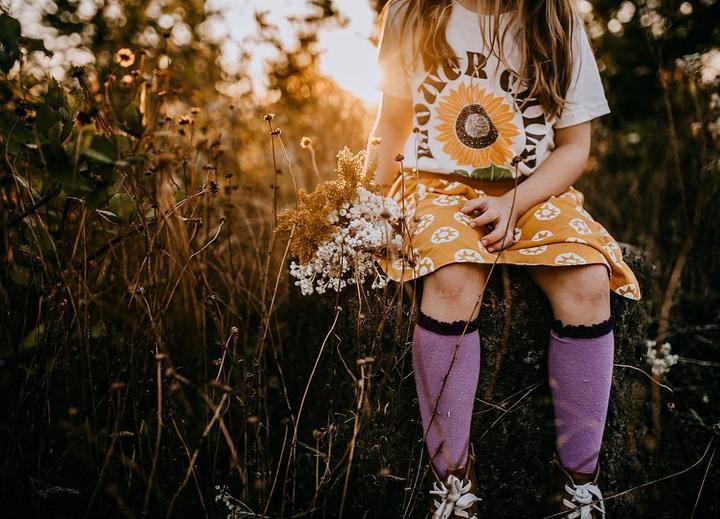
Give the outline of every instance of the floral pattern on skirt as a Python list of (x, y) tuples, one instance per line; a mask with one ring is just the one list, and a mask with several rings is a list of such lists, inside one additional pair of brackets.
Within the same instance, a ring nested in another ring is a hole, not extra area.
[[(389, 277), (397, 282), (422, 277), (447, 264), (467, 262), (493, 264), (498, 253), (489, 253), (479, 241), (485, 231), (468, 226), (471, 218), (460, 211), (466, 201), (483, 195), (498, 196), (513, 188), (513, 181), (485, 181), (435, 173), (406, 171), (404, 175), (398, 175), (387, 194), (403, 206), (406, 227), (403, 237), (403, 254), (395, 258), (383, 258), (379, 265)], [(500, 253), (498, 264), (564, 266), (603, 264), (608, 268), (610, 290), (628, 299), (637, 300), (641, 297), (638, 280), (622, 258), (621, 248), (604, 227), (593, 219), (583, 207), (584, 195), (572, 186), (563, 193), (533, 207), (519, 218), (514, 231), (513, 244)]]

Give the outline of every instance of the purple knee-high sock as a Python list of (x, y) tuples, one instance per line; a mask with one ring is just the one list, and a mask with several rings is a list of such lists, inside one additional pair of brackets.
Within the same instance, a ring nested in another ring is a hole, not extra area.
[(421, 313), (413, 333), (413, 365), (420, 410), (428, 451), (438, 475), (444, 479), (448, 470), (464, 466), (467, 460), (472, 413), (480, 366), (480, 343), (476, 320), (467, 324), (464, 320), (446, 324), (435, 320)]
[(557, 454), (562, 465), (567, 469), (582, 473), (593, 473), (597, 465), (605, 424), (611, 385), (614, 350), (613, 317), (607, 321), (591, 326), (562, 326), (558, 321), (550, 333), (548, 360), (549, 381), (555, 417)]

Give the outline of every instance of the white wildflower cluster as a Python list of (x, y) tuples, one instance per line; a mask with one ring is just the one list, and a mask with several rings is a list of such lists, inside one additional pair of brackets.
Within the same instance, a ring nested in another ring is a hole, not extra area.
[(328, 221), (337, 228), (332, 237), (319, 246), (313, 259), (306, 264), (291, 263), (290, 274), (297, 279), (294, 285), (299, 286), (303, 295), (308, 295), (314, 293), (323, 294), (330, 288), (338, 292), (349, 285), (363, 282), (367, 276), (373, 276), (372, 288), (383, 288), (387, 283), (388, 279), (377, 266), (376, 260), (387, 252), (400, 250), (402, 243), (401, 237), (393, 227), (400, 221), (401, 212), (397, 202), (359, 186), (356, 197), (352, 203), (346, 203), (328, 216)]
[(646, 358), (648, 363), (652, 366), (651, 370), (654, 375), (658, 376), (663, 375), (669, 372), (671, 366), (675, 365), (678, 361), (678, 355), (671, 354), (671, 346), (668, 342), (663, 343), (658, 352), (656, 340), (649, 340), (646, 342), (647, 348)]
[(250, 508), (239, 500), (228, 493), (225, 486), (216, 485), (215, 489), (218, 493), (215, 497), (215, 503), (219, 503), (222, 502), (227, 508), (229, 512), (225, 519), (243, 519), (257, 516)]

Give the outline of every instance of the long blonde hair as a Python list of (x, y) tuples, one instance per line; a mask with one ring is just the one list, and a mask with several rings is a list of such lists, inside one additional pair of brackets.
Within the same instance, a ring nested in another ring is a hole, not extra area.
[[(516, 26), (518, 30), (515, 44), (519, 51), (521, 62), (520, 70), (515, 71), (523, 85), (529, 88), (529, 97), (536, 97), (550, 115), (558, 114), (564, 105), (564, 98), (572, 78), (573, 59), (572, 38), (576, 23), (582, 22), (574, 8), (572, 0), (478, 0), (478, 14), (491, 15), (491, 29), (482, 32), (487, 54), (493, 54), (507, 66), (502, 45), (509, 27)], [(405, 11), (402, 21), (401, 41), (405, 41), (406, 31), (411, 30), (411, 41), (415, 42), (413, 49), (414, 59), (420, 56), (426, 70), (431, 70), (439, 62), (456, 57), (445, 36), (453, 0), (390, 0), (381, 13), (380, 24), (385, 23), (391, 4), (406, 4), (399, 7)], [(506, 13), (509, 18), (501, 33), (500, 13)]]

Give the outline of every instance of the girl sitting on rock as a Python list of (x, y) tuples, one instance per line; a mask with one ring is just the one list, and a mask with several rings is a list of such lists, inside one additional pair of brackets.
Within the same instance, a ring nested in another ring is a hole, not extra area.
[(382, 269), (395, 281), (421, 280), (421, 301), (413, 338), (413, 366), (426, 444), (435, 476), (431, 492), (434, 518), (476, 517), (476, 502), (483, 494), (476, 488), (470, 444), (470, 426), (480, 367), (478, 312), (489, 268), (493, 263), (523, 265), (548, 298), (556, 321), (549, 333), (548, 372), (555, 417), (557, 481), (553, 493), (558, 518), (605, 517), (605, 506), (598, 482), (598, 460), (609, 399), (614, 350), (613, 321), (610, 311), (610, 291), (635, 301), (640, 298), (638, 282), (624, 261), (616, 240), (583, 208), (584, 195), (572, 186), (587, 168), (591, 139), (591, 120), (610, 112), (588, 36), (572, 0), (390, 0), (381, 16), (380, 62), (382, 99), (368, 149), (368, 160), (377, 164), (376, 183), (405, 208), (404, 255), (384, 259)]

